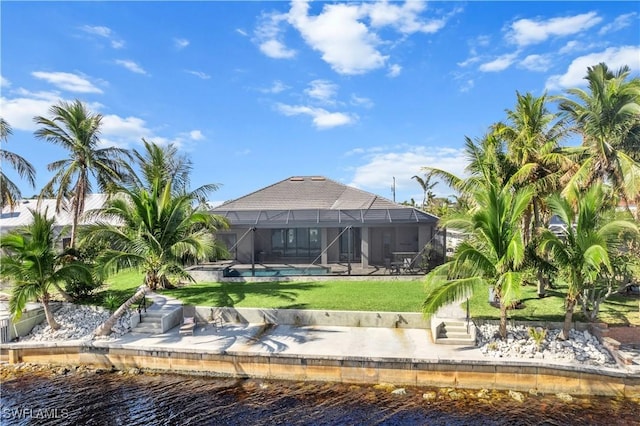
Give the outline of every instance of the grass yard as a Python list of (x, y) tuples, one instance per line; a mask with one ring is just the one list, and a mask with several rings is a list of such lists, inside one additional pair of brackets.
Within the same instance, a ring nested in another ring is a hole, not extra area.
[[(538, 298), (536, 286), (530, 285), (522, 288), (522, 296), (523, 308), (508, 310), (508, 319), (532, 321), (564, 321), (564, 287), (559, 285), (554, 289), (547, 289), (547, 296), (542, 299)], [(640, 299), (621, 295), (615, 294), (601, 305), (599, 316), (599, 321), (614, 325), (640, 325)], [(488, 290), (473, 295), (470, 301), (470, 310), (472, 318), (499, 319), (499, 309), (488, 304)], [(574, 312), (574, 321), (586, 321), (578, 306)]]
[(380, 311), (411, 312), (419, 312), (424, 298), (423, 282), (419, 281), (390, 281), (386, 282), (370, 281), (340, 281), (306, 282), (235, 283), (208, 283), (190, 284), (178, 289), (164, 290), (163, 293), (180, 299), (186, 303), (195, 305), (208, 306), (258, 307), (263, 308)]
[[(316, 281), (249, 283), (199, 283), (168, 290), (161, 290), (164, 294), (177, 298), (187, 304), (204, 306), (256, 307), (260, 308), (381, 311), (394, 312), (420, 312), (425, 295), (422, 281), (336, 281), (314, 282)], [(538, 299), (535, 286), (525, 286), (522, 295), (523, 309), (508, 310), (509, 318), (515, 320), (560, 321), (564, 319), (563, 309), (564, 301), (561, 287), (548, 290), (548, 297)], [(614, 325), (640, 325), (640, 299), (615, 295), (604, 303), (601, 309), (599, 320)], [(133, 294), (142, 281), (142, 272), (127, 271), (108, 279), (106, 288), (94, 294), (87, 302), (102, 305), (106, 295), (114, 295), (124, 301)], [(488, 303), (488, 289), (475, 293), (470, 300), (471, 318), (499, 319), (499, 310)], [(574, 315), (575, 321), (583, 321), (581, 313), (577, 310)]]

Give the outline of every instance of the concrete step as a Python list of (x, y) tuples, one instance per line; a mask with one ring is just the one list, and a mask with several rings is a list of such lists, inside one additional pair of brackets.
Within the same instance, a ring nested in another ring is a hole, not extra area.
[(140, 324), (131, 330), (132, 332), (148, 334), (157, 334), (162, 332), (162, 330), (161, 325), (157, 324)]
[(437, 344), (460, 345), (475, 345), (475, 326), (470, 323), (468, 328), (466, 321), (452, 320), (444, 320), (437, 328), (438, 332), (434, 342)]
[(445, 337), (443, 338), (436, 338), (435, 341), (436, 344), (453, 345), (462, 345), (471, 346), (475, 345), (475, 339), (471, 338), (472, 337), (464, 338), (453, 338)]

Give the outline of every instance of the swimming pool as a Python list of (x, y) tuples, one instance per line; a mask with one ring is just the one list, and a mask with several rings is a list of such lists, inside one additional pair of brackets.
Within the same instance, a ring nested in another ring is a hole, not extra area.
[(223, 277), (249, 277), (253, 276), (258, 277), (269, 277), (292, 276), (319, 275), (325, 275), (329, 274), (329, 269), (324, 267), (315, 266), (309, 267), (278, 267), (256, 268), (252, 274), (251, 268), (243, 269), (231, 267), (228, 267), (223, 270)]

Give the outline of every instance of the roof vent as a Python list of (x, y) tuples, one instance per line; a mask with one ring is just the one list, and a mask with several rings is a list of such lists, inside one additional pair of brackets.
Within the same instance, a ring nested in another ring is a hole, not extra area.
[(314, 181), (324, 181), (326, 180), (325, 177), (319, 176), (314, 176), (316, 177), (311, 177), (311, 180)]
[(288, 180), (296, 182), (303, 181), (304, 181), (304, 178), (302, 177), (292, 177)]

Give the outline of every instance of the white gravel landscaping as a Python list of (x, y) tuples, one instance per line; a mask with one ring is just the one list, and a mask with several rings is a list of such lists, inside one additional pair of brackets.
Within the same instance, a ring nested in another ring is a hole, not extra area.
[(20, 341), (47, 341), (68, 340), (91, 339), (115, 339), (130, 331), (130, 323), (131, 311), (127, 312), (121, 317), (112, 329), (112, 333), (108, 336), (95, 337), (93, 334), (97, 327), (110, 317), (111, 312), (101, 307), (78, 305), (70, 303), (63, 303), (61, 307), (55, 311), (53, 315), (56, 321), (61, 327), (57, 330), (51, 329), (45, 320), (33, 328), (30, 334), (20, 338)]
[(507, 327), (507, 339), (501, 340), (498, 336), (499, 325), (485, 324), (477, 327), (477, 341), (482, 353), (488, 357), (499, 358), (509, 358), (542, 359), (563, 362), (570, 362), (588, 365), (615, 367), (616, 363), (611, 355), (589, 331), (577, 331), (572, 329), (568, 340), (564, 341), (558, 339), (561, 329), (546, 329), (546, 335), (539, 348), (529, 333), (529, 327), (521, 326)]

